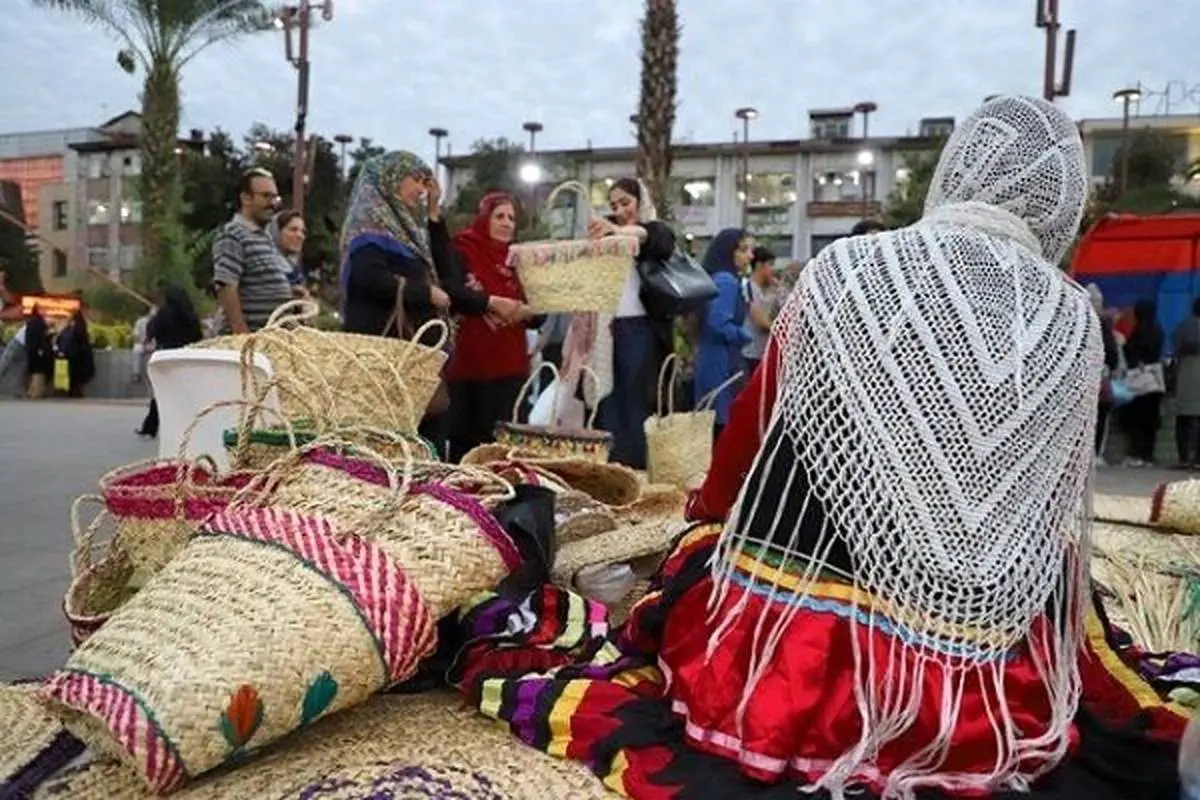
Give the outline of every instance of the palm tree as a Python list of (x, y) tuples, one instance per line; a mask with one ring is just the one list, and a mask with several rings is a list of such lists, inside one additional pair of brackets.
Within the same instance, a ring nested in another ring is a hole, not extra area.
[(671, 219), (671, 198), (668, 189), (672, 163), (671, 141), (676, 112), (677, 68), (681, 28), (675, 0), (646, 0), (645, 14), (642, 24), (642, 63), (639, 107), (637, 117), (637, 173), (650, 190), (658, 204), (659, 215)]
[(116, 63), (130, 75), (140, 68), (143, 74), (140, 197), (143, 208), (143, 252), (139, 273), (144, 283), (157, 279), (181, 280), (186, 276), (187, 264), (180, 218), (183, 208), (180, 168), (176, 151), (181, 112), (180, 83), (182, 69), (206, 47), (252, 32), (269, 29), (273, 17), (267, 3), (251, 0), (32, 0), (35, 6), (68, 12), (105, 31), (120, 43)]

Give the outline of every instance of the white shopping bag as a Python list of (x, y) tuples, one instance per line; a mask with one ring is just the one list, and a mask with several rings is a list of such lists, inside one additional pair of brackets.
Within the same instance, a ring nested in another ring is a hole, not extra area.
[(533, 425), (579, 429), (584, 427), (585, 407), (581, 400), (576, 399), (574, 387), (567, 385), (560, 377), (553, 381), (540, 393), (529, 416), (529, 423)]

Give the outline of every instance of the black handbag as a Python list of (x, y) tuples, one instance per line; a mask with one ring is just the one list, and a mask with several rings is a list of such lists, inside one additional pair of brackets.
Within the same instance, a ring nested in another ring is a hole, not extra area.
[(637, 262), (637, 270), (642, 282), (642, 299), (649, 313), (656, 316), (673, 316), (684, 315), (700, 310), (719, 293), (712, 278), (699, 263), (677, 246), (668, 259), (642, 259)]

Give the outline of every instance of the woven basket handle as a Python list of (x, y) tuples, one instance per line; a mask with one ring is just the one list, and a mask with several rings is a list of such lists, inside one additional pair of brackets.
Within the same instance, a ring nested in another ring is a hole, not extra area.
[[(94, 564), (93, 553), (95, 535), (108, 516), (107, 507), (103, 498), (98, 495), (86, 494), (75, 498), (70, 509), (70, 521), (74, 547), (71, 559), (72, 578), (90, 568)], [(82, 520), (83, 508), (87, 504), (95, 504), (100, 507), (96, 514), (85, 527)], [(115, 537), (106, 542), (110, 551), (115, 547), (116, 541)]]
[(321, 307), (315, 302), (308, 299), (297, 299), (286, 302), (275, 309), (266, 322), (265, 328), (271, 328), (280, 327), (292, 324), (300, 324), (319, 317)]
[(711, 410), (721, 392), (741, 379), (744, 373), (740, 370), (703, 397), (697, 405), (696, 411), (706, 411)]
[[(580, 370), (581, 372), (581, 380), (586, 377), (591, 377), (593, 385), (597, 395), (599, 395), (599, 379), (597, 374), (590, 367), (582, 366)], [(585, 429), (593, 431), (600, 404), (600, 398), (597, 396), (597, 401), (593, 407), (590, 415), (585, 423)]]
[(510, 422), (516, 424), (519, 419), (519, 410), (523, 401), (527, 399), (528, 394), (534, 382), (542, 372), (548, 368), (551, 373), (555, 392), (554, 401), (554, 408), (557, 410), (559, 373), (553, 362), (543, 361), (530, 374), (521, 388), (513, 405)]
[(565, 191), (572, 191), (584, 200), (584, 211), (585, 233), (587, 224), (592, 219), (592, 213), (589, 190), (578, 180), (568, 180), (556, 186), (549, 194), (546, 201), (546, 211), (552, 210), (560, 194)]
[(403, 295), (406, 284), (406, 279), (398, 276), (396, 293), (393, 310), (386, 320), (380, 335), (386, 337), (388, 333), (394, 326), (397, 332), (398, 337), (403, 338), (406, 321), (405, 311), (403, 303)]
[[(674, 413), (675, 403), (675, 386), (679, 371), (679, 360), (677, 354), (671, 352), (664, 361), (659, 372), (657, 392), (657, 416), (662, 417)], [(670, 383), (666, 384), (669, 366), (671, 367), (670, 378)], [(666, 409), (664, 414), (664, 387), (666, 391)]]

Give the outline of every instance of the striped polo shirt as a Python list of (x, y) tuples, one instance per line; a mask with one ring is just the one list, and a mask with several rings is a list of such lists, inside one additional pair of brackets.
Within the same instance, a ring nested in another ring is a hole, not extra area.
[[(265, 229), (237, 213), (221, 230), (213, 245), (213, 281), (217, 285), (237, 286), (244, 318), (251, 332), (262, 328), (272, 313), (281, 305), (291, 300), (293, 295), (288, 276), (292, 268)], [(222, 321), (222, 332), (229, 332), (228, 321)]]

